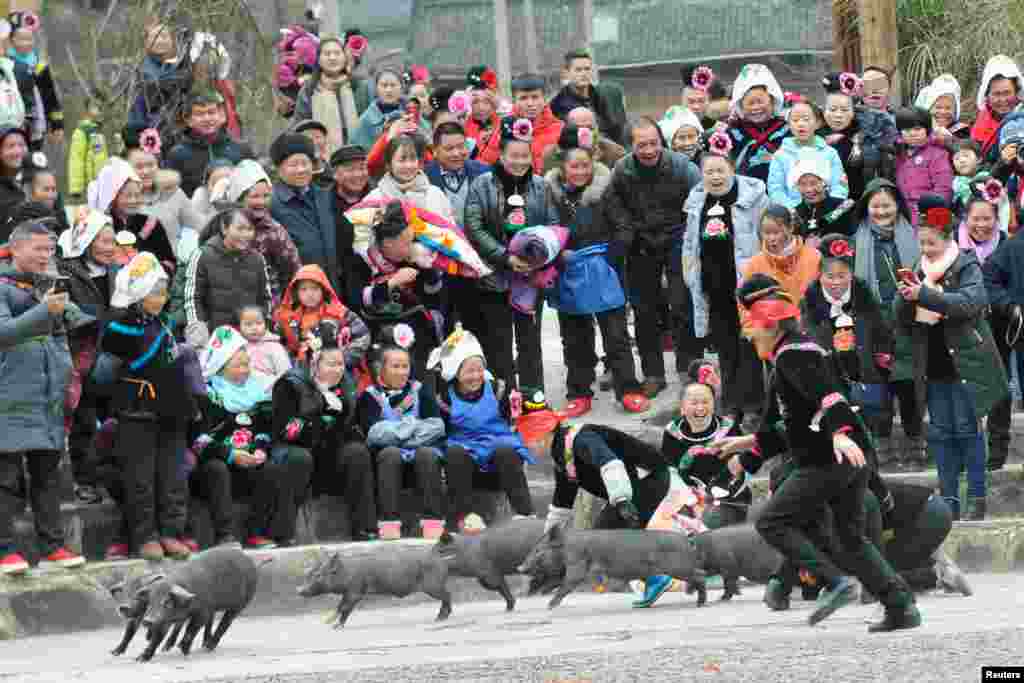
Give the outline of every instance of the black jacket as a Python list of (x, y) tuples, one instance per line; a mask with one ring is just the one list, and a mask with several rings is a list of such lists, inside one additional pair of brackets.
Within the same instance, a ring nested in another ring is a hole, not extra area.
[(256, 157), (248, 144), (234, 141), (223, 127), (211, 142), (197, 136), (190, 130), (185, 131), (182, 141), (172, 147), (166, 159), (167, 167), (179, 172), (181, 176), (181, 187), (187, 196), (191, 197), (195, 190), (204, 183), (209, 165), (214, 160), (225, 160), (235, 164), (244, 159), (252, 159)]
[(852, 219), (856, 202), (851, 199), (843, 199), (827, 196), (820, 204), (812, 206), (803, 201), (795, 209), (800, 221), (797, 234), (805, 238), (813, 236), (822, 237), (828, 234), (835, 233), (853, 237), (857, 226)]
[(629, 249), (667, 251), (674, 238), (680, 238), (685, 229), (686, 219), (683, 208), (690, 191), (703, 181), (699, 169), (684, 155), (664, 150), (655, 171), (650, 172), (640, 167), (633, 154), (629, 154), (617, 163), (612, 173), (611, 185), (605, 196), (608, 214), (613, 226), (614, 240)]
[(14, 209), (25, 200), (25, 195), (19, 183), (13, 178), (3, 175), (0, 179), (0, 243), (6, 243), (15, 225), (11, 220)]
[(217, 235), (204, 245), (198, 255), (190, 261), (186, 277), (185, 308), (188, 323), (199, 321), (206, 322), (210, 331), (221, 325), (234, 325), (236, 311), (243, 305), (257, 305), (266, 313), (270, 314), (271, 298), (266, 262), (258, 251), (239, 252), (227, 251), (224, 246), (222, 237)]
[(571, 85), (566, 85), (550, 102), (551, 112), (558, 118), (565, 121), (572, 110), (579, 107), (585, 107), (594, 112), (600, 133), (620, 144), (625, 144), (624, 139), (626, 116), (623, 91), (616, 85), (603, 83), (590, 86), (590, 98), (582, 98), (573, 89)]
[(594, 244), (610, 242), (613, 237), (612, 224), (608, 215), (605, 197), (611, 182), (611, 173), (604, 167), (596, 164), (594, 177), (590, 185), (572, 200), (567, 196), (562, 180), (562, 169), (556, 168), (548, 172), (545, 177), (549, 202), (558, 213), (559, 220), (558, 224), (569, 227), (571, 231), (570, 239), (566, 246), (567, 249), (578, 250)]
[(273, 409), (272, 435), (275, 443), (282, 443), (314, 450), (340, 446), (347, 440), (365, 440), (356, 423), (355, 384), (347, 372), (340, 384), (333, 390), (342, 402), (343, 409), (339, 412), (330, 409), (320, 390), (315, 384), (307, 368), (296, 366), (275, 382), (272, 393)]
[(59, 273), (69, 278), (68, 283), (69, 299), (74, 303), (85, 313), (100, 319), (105, 317), (115, 288), (116, 268), (110, 268), (105, 278), (92, 278), (83, 257), (58, 260), (57, 267)]
[[(174, 249), (164, 228), (157, 218), (141, 214), (131, 214), (124, 220), (115, 211), (112, 215), (112, 221), (115, 232), (125, 230), (134, 234), (137, 239), (135, 247), (139, 253), (146, 251), (154, 254), (161, 263), (166, 267), (170, 264), (173, 271), (173, 264), (177, 263)], [(148, 224), (152, 228), (147, 238), (141, 237)]]

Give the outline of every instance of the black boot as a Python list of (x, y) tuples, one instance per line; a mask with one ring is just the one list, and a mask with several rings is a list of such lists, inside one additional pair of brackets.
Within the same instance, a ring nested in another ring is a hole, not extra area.
[(1002, 469), (1005, 465), (1007, 461), (1009, 453), (1009, 442), (1004, 442), (994, 443), (990, 441), (988, 445), (988, 457), (986, 466), (989, 471), (996, 471)]
[(921, 616), (915, 604), (910, 604), (904, 607), (886, 607), (883, 619), (877, 622), (871, 623), (867, 630), (872, 633), (883, 632), (916, 628), (921, 625)]
[(968, 499), (968, 515), (967, 519), (970, 521), (983, 521), (986, 517), (987, 510), (986, 497), (975, 497)]

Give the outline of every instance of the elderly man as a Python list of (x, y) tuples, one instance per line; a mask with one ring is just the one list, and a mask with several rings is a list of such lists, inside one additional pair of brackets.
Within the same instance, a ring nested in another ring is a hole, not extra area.
[(30, 568), (24, 557), (14, 549), (13, 518), (24, 510), (21, 470), (24, 455), (30, 479), (30, 496), (36, 529), (42, 554), (41, 567), (77, 567), (85, 563), (84, 558), (66, 549), (60, 512), (58, 467), (65, 440), (63, 405), (66, 386), (70, 378), (71, 360), (63, 320), (69, 294), (55, 289), (52, 277), (45, 275), (55, 251), (55, 237), (42, 223), (28, 222), (16, 226), (10, 237), (11, 263), (0, 270), (0, 347), (4, 350), (0, 367), (0, 433), (4, 434), (0, 452), (0, 576), (23, 574)]
[[(626, 155), (626, 149), (616, 142), (605, 137), (597, 130), (595, 114), (587, 107), (578, 107), (569, 112), (566, 122), (580, 128), (586, 128), (592, 131), (594, 135), (594, 161), (605, 165), (610, 171), (618, 161)], [(558, 150), (557, 145), (546, 150), (544, 158), (544, 168), (545, 174), (557, 165)]]
[(298, 249), (302, 264), (318, 264), (329, 277), (336, 290), (341, 291), (343, 258), (351, 249), (351, 241), (347, 245), (338, 243), (338, 221), (332, 193), (313, 184), (314, 162), (317, 156), (313, 143), (304, 134), (286, 133), (277, 138), (271, 146), (270, 155), (280, 180), (274, 186), (272, 191), (271, 216), (285, 227)]
[(568, 52), (565, 56), (564, 67), (569, 77), (569, 82), (552, 100), (550, 104), (552, 111), (556, 117), (566, 121), (571, 111), (579, 107), (586, 107), (597, 115), (598, 127), (602, 134), (618, 143), (622, 143), (626, 119), (626, 115), (623, 92), (620, 87), (610, 84), (594, 84), (593, 59), (589, 52), (582, 50)]
[(688, 365), (698, 354), (697, 342), (688, 322), (689, 299), (682, 282), (681, 263), (674, 263), (670, 256), (674, 242), (681, 240), (685, 227), (683, 204), (691, 189), (701, 182), (701, 172), (687, 157), (664, 148), (657, 123), (649, 117), (641, 117), (629, 127), (633, 151), (616, 164), (606, 198), (614, 236), (607, 253), (613, 261), (627, 259), (627, 279), (636, 322), (636, 337), (645, 378), (644, 393), (652, 399), (667, 387), (659, 318), (666, 305), (662, 284), (663, 274), (667, 275), (674, 303), (673, 332), (678, 374), (685, 376)]
[(469, 159), (466, 134), (462, 126), (452, 121), (448, 121), (436, 126), (433, 136), (433, 152), (434, 160), (425, 167), (425, 173), (431, 183), (442, 190), (451, 204), (456, 221), (460, 226), (465, 224), (465, 208), (470, 185), (475, 178), (491, 170), (489, 166), (477, 161)]

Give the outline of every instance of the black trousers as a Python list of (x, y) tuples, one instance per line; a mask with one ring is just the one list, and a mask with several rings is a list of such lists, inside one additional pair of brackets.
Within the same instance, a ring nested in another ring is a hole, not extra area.
[[(645, 245), (635, 244), (628, 257), (627, 276), (629, 299), (634, 311), (636, 343), (640, 354), (642, 371), (646, 379), (665, 378), (662, 319), (664, 310), (669, 308), (669, 323), (676, 352), (676, 370), (683, 375), (691, 361), (698, 356), (697, 350), (700, 344), (692, 332), (691, 307), (687, 307), (689, 293), (682, 281), (681, 269), (670, 264), (672, 250), (668, 247), (657, 249)], [(669, 284), (669, 296), (673, 305), (669, 306), (662, 285), (663, 276), (667, 277)]]
[(177, 420), (136, 418), (122, 414), (119, 418), (115, 449), (123, 481), (124, 497), (122, 512), (130, 538), (126, 540), (137, 548), (160, 537), (180, 537), (184, 534), (187, 517), (188, 486), (179, 466), (186, 447), (185, 424)]
[(76, 484), (94, 486), (98, 483), (97, 474), (98, 464), (95, 443), (99, 413), (99, 398), (91, 394), (87, 386), (83, 388), (79, 404), (73, 416), (71, 430), (69, 437), (69, 454), (72, 466), (73, 477)]
[(480, 489), (505, 492), (514, 513), (526, 516), (534, 514), (533, 504), (527, 483), (523, 464), (518, 453), (513, 448), (503, 447), (496, 449), (492, 457), (495, 470), (487, 472), (481, 470), (466, 449), (460, 446), (449, 446), (446, 452), (446, 474), (450, 493), (454, 503), (456, 517), (471, 513), (472, 497), (473, 489)]
[(374, 488), (374, 470), (370, 452), (365, 443), (356, 441), (335, 443), (329, 438), (323, 445), (313, 450), (314, 462), (313, 495), (327, 495), (340, 497), (348, 503), (351, 517), (353, 534), (361, 532), (377, 533), (378, 519)]
[(30, 481), (28, 494), (31, 502), (38, 541), (44, 555), (48, 555), (64, 545), (64, 536), (60, 513), (59, 466), (61, 455), (59, 451), (0, 452), (0, 556), (14, 550), (13, 522), (15, 517), (24, 511), (24, 493), (22, 489), (22, 457), (25, 456)]
[(216, 542), (234, 534), (234, 499), (249, 499), (251, 512), (243, 527), (246, 536), (258, 535), (270, 537), (278, 541), (291, 541), (295, 536), (297, 509), (309, 484), (313, 469), (313, 459), (308, 450), (289, 446), (287, 456), (281, 463), (267, 461), (263, 466), (251, 468), (234, 466), (218, 459), (209, 459), (197, 465), (190, 478), (192, 492), (209, 504)]
[[(1005, 399), (994, 405), (988, 416), (987, 423), (989, 451), (989, 460), (1004, 461), (1008, 455), (1011, 439), (1011, 425), (1013, 409), (1013, 399), (1011, 393)], [(1004, 366), (1009, 376), (1010, 370), (1010, 363), (1011, 349), (1006, 342), (1005, 328), (995, 328), (999, 330), (994, 336)]]
[(422, 499), (423, 519), (444, 519), (442, 472), (441, 462), (435, 455), (435, 449), (427, 448), (417, 448), (412, 463), (403, 463), (400, 449), (389, 446), (376, 453), (377, 508), (379, 518), (383, 520), (399, 520), (401, 516), (399, 506), (400, 493), (403, 488), (415, 488)]
[(879, 419), (878, 424), (878, 437), (890, 437), (893, 425), (894, 413), (893, 397), (898, 401), (902, 427), (905, 435), (909, 438), (918, 438), (923, 436), (923, 406), (920, 406), (916, 396), (914, 385), (912, 381), (889, 382), (889, 399), (887, 408)]
[(465, 328), (474, 334), (479, 340), (484, 352), (488, 366), (495, 376), (504, 380), (509, 388), (518, 387), (528, 396), (535, 392), (544, 390), (544, 379), (541, 340), (541, 322), (544, 305), (539, 301), (534, 315), (527, 315), (514, 310), (510, 305), (508, 292), (492, 292), (464, 285), (457, 290), (459, 315)]
[[(636, 507), (641, 521), (645, 524), (650, 520), (658, 506), (667, 494), (669, 489), (669, 479), (651, 475), (642, 479), (631, 479), (633, 494), (632, 501)], [(614, 506), (606, 505), (599, 515), (594, 525), (594, 529), (606, 529), (625, 528), (626, 524), (619, 515)], [(599, 493), (593, 492), (597, 497), (601, 497)], [(603, 498), (607, 498), (606, 491)]]
[[(845, 573), (837, 565), (846, 568), (858, 578), (867, 590), (888, 606), (904, 606), (913, 600), (905, 583), (866, 536), (865, 492), (867, 487), (868, 470), (843, 463), (820, 466), (800, 466), (786, 479), (769, 499), (756, 523), (757, 530), (768, 543), (777, 549), (792, 566), (805, 569), (821, 578), (826, 585), (831, 585)], [(834, 516), (837, 563), (823, 549), (822, 539), (811, 539), (805, 530), (820, 527), (821, 508), (828, 504)]]
[(625, 307), (592, 315), (574, 315), (558, 312), (558, 318), (562, 340), (564, 361), (567, 367), (567, 399), (593, 397), (592, 385), (596, 379), (596, 367), (598, 360), (596, 353), (595, 317), (600, 328), (605, 355), (604, 366), (612, 371), (616, 398), (621, 399), (624, 394), (639, 391), (639, 384), (636, 377), (636, 367), (628, 334)]
[(718, 355), (723, 393), (722, 400), (722, 413), (729, 415), (755, 415), (761, 411), (765, 395), (763, 363), (758, 357), (751, 343), (743, 338), (737, 308), (733, 305), (722, 311), (712, 308), (709, 316), (710, 340)]

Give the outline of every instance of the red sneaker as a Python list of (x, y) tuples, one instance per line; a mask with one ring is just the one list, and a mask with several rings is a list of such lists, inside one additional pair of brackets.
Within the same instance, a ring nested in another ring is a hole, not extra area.
[(662, 338), (662, 344), (664, 352), (675, 352), (675, 347), (673, 337), (671, 332), (664, 332)]
[(252, 536), (246, 539), (245, 544), (245, 548), (264, 550), (269, 550), (277, 547), (276, 543), (272, 540), (268, 538), (260, 536)]
[(29, 568), (28, 562), (18, 553), (10, 553), (0, 558), (0, 575), (7, 576), (15, 576), (25, 574)]
[(200, 549), (199, 545), (195, 539), (188, 537), (177, 539), (193, 553), (198, 553)]
[(581, 397), (570, 400), (567, 404), (564, 413), (570, 418), (577, 418), (589, 413), (592, 407), (592, 397)]
[(128, 544), (120, 543), (113, 543), (107, 547), (104, 558), (107, 561), (119, 561), (129, 559), (130, 551)]
[(83, 566), (86, 562), (85, 558), (68, 550), (67, 548), (61, 547), (51, 553), (39, 561), (40, 568), (50, 568), (57, 567), (66, 569), (75, 568)]
[(646, 411), (650, 408), (650, 400), (642, 394), (638, 393), (630, 393), (624, 395), (621, 400), (622, 407), (626, 412), (633, 413), (638, 413)]

